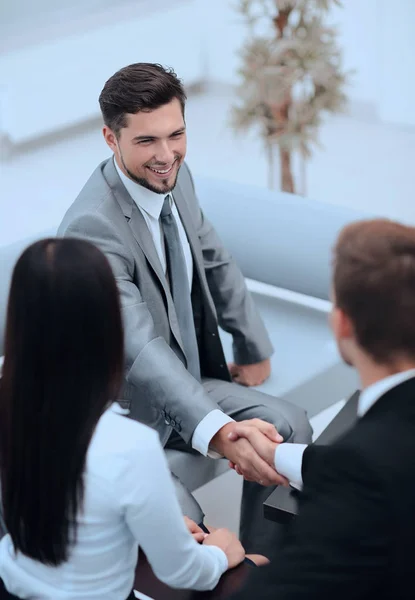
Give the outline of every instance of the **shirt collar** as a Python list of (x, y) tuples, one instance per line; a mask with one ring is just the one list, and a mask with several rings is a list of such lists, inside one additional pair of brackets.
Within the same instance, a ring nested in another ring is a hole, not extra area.
[(376, 403), (378, 399), (391, 389), (408, 380), (415, 377), (415, 369), (411, 369), (387, 377), (374, 383), (366, 388), (360, 395), (358, 405), (358, 416), (361, 417)]
[[(118, 174), (127, 191), (130, 195), (138, 207), (146, 212), (150, 216), (155, 219), (158, 220), (167, 194), (158, 194), (138, 184), (125, 175), (118, 165), (114, 157), (114, 164)], [(172, 197), (170, 192), (170, 202), (172, 202)]]

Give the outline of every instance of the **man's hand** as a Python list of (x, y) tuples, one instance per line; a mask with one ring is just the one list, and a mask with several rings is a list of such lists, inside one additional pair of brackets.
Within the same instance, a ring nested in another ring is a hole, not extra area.
[(234, 382), (248, 387), (255, 386), (262, 384), (265, 380), (269, 378), (271, 371), (271, 366), (270, 359), (267, 359), (261, 362), (247, 365), (238, 365), (234, 363), (228, 364), (229, 371)]
[(229, 435), (229, 439), (236, 442), (239, 439), (243, 438), (249, 441), (251, 445), (260, 457), (269, 465), (275, 468), (275, 451), (278, 445), (275, 436), (275, 427), (259, 419), (254, 419), (235, 423), (232, 431)]
[[(288, 485), (287, 480), (276, 472), (274, 467), (270, 466), (255, 450), (249, 441), (241, 436), (237, 433), (236, 436), (231, 435), (235, 431), (238, 423), (232, 422), (222, 427), (212, 440), (211, 444), (213, 448), (230, 460), (231, 466), (237, 465), (239, 474), (243, 475), (246, 480), (253, 481), (265, 486), (278, 485)], [(250, 423), (252, 428), (257, 428), (258, 434), (263, 437), (265, 442), (272, 445), (275, 453), (276, 443), (280, 443), (284, 440), (277, 432), (274, 426), (258, 419), (254, 419), (243, 423)], [(259, 425), (274, 440), (273, 442), (259, 429)]]
[(201, 543), (204, 541), (208, 534), (207, 534), (192, 520), (186, 516), (184, 516), (184, 518), (185, 524), (195, 540), (199, 543)]

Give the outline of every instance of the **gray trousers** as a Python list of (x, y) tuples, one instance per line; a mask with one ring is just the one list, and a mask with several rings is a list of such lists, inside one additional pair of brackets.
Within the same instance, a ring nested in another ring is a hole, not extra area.
[[(283, 400), (237, 384), (210, 379), (203, 382), (205, 389), (223, 411), (237, 421), (258, 418), (273, 423), (286, 442), (310, 443), (312, 438), (312, 430), (304, 410)], [(270, 487), (264, 487), (256, 483), (244, 481), (241, 510), (240, 539), (247, 553), (259, 553), (272, 556), (281, 533), (281, 526), (264, 519), (263, 512), (263, 503), (272, 492), (274, 488)], [(204, 514), (202, 509), (191, 493), (173, 472), (176, 490), (183, 513), (198, 523), (203, 522)], [(174, 432), (168, 441), (165, 447), (187, 452), (197, 453)]]

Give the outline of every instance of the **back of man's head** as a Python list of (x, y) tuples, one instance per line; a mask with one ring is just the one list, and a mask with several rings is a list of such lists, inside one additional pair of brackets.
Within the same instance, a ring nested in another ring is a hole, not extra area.
[(355, 339), (359, 345), (375, 362), (387, 364), (397, 358), (415, 358), (415, 228), (382, 219), (355, 222), (345, 227), (339, 236), (334, 252), (333, 290), (336, 307), (342, 310), (349, 318), (353, 326)]

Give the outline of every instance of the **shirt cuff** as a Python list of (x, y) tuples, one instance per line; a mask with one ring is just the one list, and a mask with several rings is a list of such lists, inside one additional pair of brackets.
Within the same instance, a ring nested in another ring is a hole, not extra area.
[(192, 437), (192, 447), (203, 455), (212, 458), (223, 458), (222, 455), (213, 450), (209, 449), (209, 446), (212, 439), (221, 428), (227, 424), (234, 421), (233, 419), (217, 408), (206, 415), (197, 426)]
[(303, 482), (302, 479), (302, 462), (303, 454), (308, 445), (305, 444), (283, 443), (276, 447), (274, 463), (276, 471), (288, 479), (291, 484), (298, 489), (302, 489)]

